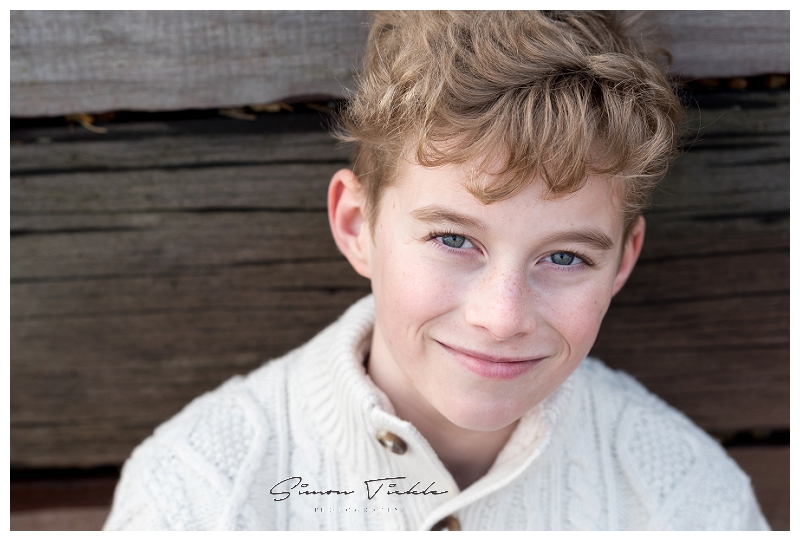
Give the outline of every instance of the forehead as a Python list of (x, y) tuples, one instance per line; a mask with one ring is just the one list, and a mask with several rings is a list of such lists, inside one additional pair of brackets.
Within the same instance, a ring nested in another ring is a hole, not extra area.
[(580, 189), (570, 194), (555, 197), (550, 193), (544, 180), (538, 177), (532, 179), (517, 193), (507, 198), (486, 204), (480, 201), (471, 193), (468, 184), (492, 183), (497, 178), (490, 175), (476, 175), (468, 165), (447, 165), (430, 169), (414, 163), (405, 162), (399, 168), (394, 182), (388, 187), (381, 201), (382, 209), (387, 204), (398, 206), (403, 212), (412, 213), (419, 208), (443, 208), (472, 217), (484, 224), (526, 233), (575, 227), (592, 227), (604, 229), (613, 238), (619, 238), (624, 227), (622, 205), (612, 180), (602, 176), (590, 175)]

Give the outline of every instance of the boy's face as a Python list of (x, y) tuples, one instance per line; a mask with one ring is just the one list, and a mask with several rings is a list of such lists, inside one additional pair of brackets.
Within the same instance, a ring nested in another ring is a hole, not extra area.
[(463, 185), (464, 169), (454, 166), (431, 169), (406, 163), (396, 182), (383, 193), (374, 230), (357, 236), (364, 260), (360, 272), (371, 278), (376, 305), (376, 321), (368, 370), (397, 406), (441, 415), (459, 427), (477, 430), (496, 430), (511, 424), (555, 390), (569, 376), (589, 352), (613, 295), (624, 283), (638, 255), (643, 235), (643, 220), (623, 247), (623, 220), (619, 204), (606, 180), (591, 176), (583, 188), (571, 196), (554, 200), (543, 199), (542, 182), (535, 180), (512, 198), (486, 205), (475, 199)]

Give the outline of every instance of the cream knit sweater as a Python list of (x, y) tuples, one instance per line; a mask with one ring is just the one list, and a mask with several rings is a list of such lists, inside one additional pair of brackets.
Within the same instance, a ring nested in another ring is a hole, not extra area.
[[(768, 529), (753, 494), (749, 479), (709, 436), (630, 377), (588, 357), (558, 390), (525, 416), (487, 474), (462, 492), (433, 450), (412, 425), (394, 416), (391, 403), (366, 375), (363, 366), (374, 319), (374, 300), (369, 296), (352, 306), (340, 319), (302, 347), (244, 377), (234, 377), (218, 389), (196, 399), (137, 448), (124, 467), (106, 529), (165, 529), (314, 530), (429, 529), (446, 516), (456, 517), (462, 529), (594, 530), (699, 529)], [(401, 454), (378, 442), (390, 433), (408, 448)]]

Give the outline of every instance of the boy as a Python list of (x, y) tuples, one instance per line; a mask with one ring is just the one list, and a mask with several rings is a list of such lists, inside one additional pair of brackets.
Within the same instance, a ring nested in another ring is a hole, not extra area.
[(673, 154), (680, 105), (660, 69), (621, 32), (611, 16), (592, 13), (399, 13), (376, 13), (360, 87), (343, 117), (343, 139), (356, 142), (353, 170), (337, 171), (328, 190), (329, 217), (334, 240), (357, 272), (371, 280), (373, 292), (305, 346), (194, 401), (140, 446), (126, 464), (106, 528), (282, 529), (767, 529), (747, 478), (710, 437), (628, 377), (587, 357), (611, 299), (626, 282), (641, 250), (645, 231), (642, 207)]

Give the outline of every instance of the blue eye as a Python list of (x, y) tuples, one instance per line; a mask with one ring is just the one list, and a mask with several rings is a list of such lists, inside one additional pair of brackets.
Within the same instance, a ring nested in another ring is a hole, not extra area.
[(556, 265), (567, 266), (573, 265), (574, 262), (578, 262), (582, 261), (573, 254), (565, 252), (561, 252), (559, 253), (555, 253), (548, 257), (549, 260)]
[(444, 235), (440, 237), (442, 243), (446, 246), (453, 248), (461, 248), (468, 240), (463, 236), (450, 234), (448, 235)]

